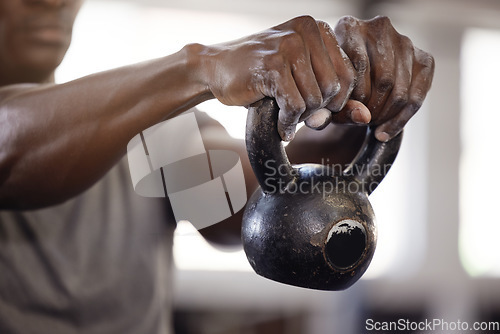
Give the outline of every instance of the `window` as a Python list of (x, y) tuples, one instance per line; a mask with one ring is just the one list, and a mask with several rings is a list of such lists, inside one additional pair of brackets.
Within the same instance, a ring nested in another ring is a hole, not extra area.
[(461, 64), (463, 75), (461, 82), (462, 98), (461, 130), (462, 148), (460, 171), (460, 253), (462, 262), (467, 272), (473, 276), (500, 276), (500, 254), (493, 245), (497, 245), (500, 233), (500, 217), (495, 211), (499, 204), (500, 198), (498, 191), (500, 187), (500, 179), (498, 175), (498, 169), (500, 165), (499, 129), (500, 119), (500, 107), (496, 98), (500, 87), (498, 80), (500, 76), (500, 65), (498, 55), (500, 55), (500, 31), (496, 30), (476, 29), (468, 29), (464, 35)]

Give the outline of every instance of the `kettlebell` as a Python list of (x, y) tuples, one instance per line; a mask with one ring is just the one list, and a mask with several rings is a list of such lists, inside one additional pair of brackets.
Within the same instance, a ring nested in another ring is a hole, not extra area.
[(376, 247), (377, 235), (374, 212), (367, 197), (383, 179), (396, 157), (402, 140), (402, 133), (386, 143), (379, 142), (374, 135), (374, 128), (368, 127), (363, 145), (351, 164), (341, 171), (326, 165), (316, 164), (291, 165), (286, 154), (277, 130), (278, 106), (274, 99), (266, 98), (249, 107), (246, 128), (246, 145), (250, 162), (260, 186), (249, 199), (243, 216), (242, 229), (243, 247), (249, 262), (257, 274), (275, 281), (299, 287), (322, 290), (342, 290), (351, 286), (364, 274), (370, 263)]

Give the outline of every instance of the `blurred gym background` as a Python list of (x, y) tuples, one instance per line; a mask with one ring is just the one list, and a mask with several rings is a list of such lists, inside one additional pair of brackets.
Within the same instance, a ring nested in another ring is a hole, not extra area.
[[(416, 322), (437, 319), (449, 322), (500, 321), (500, 217), (494, 211), (499, 202), (500, 179), (497, 174), (500, 163), (498, 128), (500, 121), (500, 105), (495, 99), (500, 88), (500, 2), (496, 0), (306, 0), (86, 0), (75, 26), (74, 43), (57, 73), (57, 82), (63, 82), (95, 72), (173, 53), (191, 42), (212, 44), (246, 36), (300, 15), (308, 14), (334, 25), (343, 14), (367, 19), (377, 15), (388, 15), (397, 29), (435, 57), (436, 69), (433, 87), (422, 109), (408, 124), (399, 157), (389, 175), (371, 197), (378, 220), (379, 242), (372, 265), (363, 279), (345, 292), (320, 292), (286, 286), (266, 280), (253, 273), (241, 249), (218, 250), (207, 244), (187, 222), (179, 224), (174, 247), (176, 267), (175, 300), (175, 323), (177, 334), (342, 334), (379, 333), (366, 327), (368, 318), (378, 322), (405, 319)], [(244, 108), (225, 107), (216, 101), (209, 101), (198, 107), (220, 120), (234, 137), (243, 138), (246, 112)]]

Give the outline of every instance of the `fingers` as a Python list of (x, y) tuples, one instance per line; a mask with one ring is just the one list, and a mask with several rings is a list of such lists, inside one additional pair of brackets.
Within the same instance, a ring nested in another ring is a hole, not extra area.
[[(387, 17), (377, 17), (367, 21), (345, 16), (338, 23), (335, 28), (335, 32), (339, 45), (343, 48), (350, 59), (356, 72), (356, 85), (352, 92), (350, 98), (363, 103), (368, 109), (371, 115), (370, 124), (378, 126), (376, 130), (376, 137), (383, 142), (389, 140), (399, 133), (411, 117), (418, 111), (424, 100), (431, 85), (434, 68), (434, 60), (429, 54), (415, 47), (409, 38), (398, 33)], [(345, 108), (338, 117), (333, 117), (334, 122), (346, 122), (353, 117), (364, 120), (353, 108)]]
[(289, 21), (260, 33), (237, 40), (212, 46), (202, 46), (202, 53), (197, 48), (195, 54), (200, 60), (193, 63), (199, 64), (198, 78), (216, 99), (225, 104), (247, 106), (265, 97), (275, 98), (280, 109), (278, 118), (278, 131), (283, 140), (290, 141), (294, 136), (297, 123), (308, 118), (313, 112), (322, 108), (336, 96), (340, 90), (340, 83), (337, 74), (337, 64), (351, 65), (343, 60), (334, 64), (329, 53), (337, 47), (335, 39), (331, 36), (324, 39), (325, 31), (332, 31), (327, 25), (316, 21), (312, 17), (304, 16)]
[(305, 121), (305, 125), (310, 128), (317, 130), (321, 130), (325, 128), (331, 121), (332, 119), (332, 115), (331, 111), (325, 108), (322, 108), (315, 112), (308, 118)]
[(421, 107), (431, 87), (435, 64), (434, 58), (429, 54), (415, 47), (415, 61), (413, 65), (413, 76), (409, 90), (407, 103), (395, 117), (377, 127), (375, 134), (378, 140), (383, 141), (387, 141), (399, 134), (406, 124)]
[[(354, 71), (350, 62), (347, 57), (338, 46), (337, 42), (331, 28), (325, 22), (318, 22), (309, 17), (301, 17), (288, 22), (296, 33), (285, 36), (280, 44), (280, 48), (287, 51), (284, 56), (285, 64), (289, 64), (291, 77), (283, 76), (287, 81), (292, 79), (303, 102), (299, 101), (298, 95), (287, 89), (280, 88), (285, 86), (292, 87), (291, 83), (282, 82), (277, 86), (273, 95), (276, 99), (280, 108), (278, 127), (278, 131), (283, 140), (288, 141), (293, 139), (297, 122), (309, 119), (314, 112), (328, 105), (329, 109), (339, 112), (345, 104), (354, 84)], [(318, 127), (322, 127), (328, 117), (319, 112), (308, 123)], [(317, 123), (322, 119), (322, 124)]]
[(395, 82), (399, 77), (396, 71), (396, 61), (399, 61), (400, 57), (397, 49), (398, 45), (394, 43), (393, 31), (389, 29), (391, 26), (387, 19), (373, 20), (371, 26), (377, 31), (379, 35), (376, 42), (367, 44), (368, 59), (371, 59), (371, 89), (370, 96), (366, 105), (373, 115), (375, 120), (378, 121), (384, 117), (384, 106), (395, 85)]
[(340, 124), (352, 124), (352, 123), (365, 125), (370, 123), (371, 119), (371, 114), (368, 108), (362, 103), (358, 101), (354, 100), (348, 100), (344, 108), (338, 113), (333, 115), (332, 122)]
[[(322, 128), (330, 119), (335, 122), (380, 125), (377, 133), (381, 139), (389, 138), (399, 131), (420, 106), (430, 87), (434, 65), (432, 58), (426, 53), (415, 48), (410, 40), (396, 31), (387, 17), (379, 17), (366, 21), (350, 17), (341, 18), (334, 31), (327, 24), (306, 16), (293, 19), (273, 28), (247, 38), (212, 47), (203, 53), (204, 59), (201, 73), (212, 94), (223, 103), (231, 105), (250, 105), (266, 96), (275, 98), (280, 109), (278, 116), (278, 131), (283, 141), (293, 140), (297, 123), (304, 120), (309, 127)], [(328, 116), (327, 110), (333, 114)]]
[(311, 115), (305, 122), (307, 127), (317, 130), (322, 130), (331, 122), (338, 124), (356, 124), (365, 125), (369, 124), (371, 120), (371, 116), (370, 112), (366, 106), (360, 102), (355, 100), (348, 100), (342, 110), (337, 113), (333, 113), (329, 110), (324, 108), (319, 110)]
[(395, 65), (394, 82), (392, 90), (386, 101), (384, 106), (378, 110), (378, 120), (377, 124), (380, 124), (396, 116), (407, 105), (409, 98), (409, 92), (412, 80), (413, 72), (413, 57), (414, 49), (411, 41), (406, 36), (401, 36), (401, 41), (399, 49), (397, 51), (400, 56), (395, 59)]
[(336, 76), (338, 79), (337, 89), (330, 91), (329, 98), (325, 98), (323, 104), (327, 108), (320, 109), (305, 120), (306, 126), (318, 130), (320, 130), (327, 126), (334, 117), (338, 122), (349, 123), (353, 123), (363, 122), (363, 119), (367, 117), (366, 114), (355, 119), (348, 118), (352, 115), (357, 115), (357, 112), (352, 113), (349, 107), (347, 111), (342, 112), (340, 116), (335, 117), (331, 114), (336, 114), (340, 112), (344, 109), (354, 88), (355, 80), (355, 71), (350, 59), (339, 45), (333, 31), (328, 24), (320, 21), (318, 25), (323, 40), (330, 59), (336, 72), (331, 74)]
[(318, 24), (322, 38), (325, 43), (326, 50), (335, 70), (335, 74), (338, 79), (337, 90), (330, 95), (330, 99), (326, 103), (327, 108), (333, 112), (338, 112), (345, 106), (354, 87), (355, 79), (355, 71), (349, 58), (339, 45), (334, 33), (330, 26), (323, 22), (319, 22)]
[(274, 91), (264, 94), (268, 96), (274, 96), (280, 109), (278, 115), (278, 132), (283, 141), (290, 141), (294, 138), (297, 124), (298, 124), (300, 117), (305, 111), (307, 107), (303, 98), (290, 71), (284, 69), (282, 73), (277, 72), (276, 76), (280, 77), (274, 81), (280, 80), (282, 84), (278, 85), (269, 82), (269, 87), (274, 87)]
[(354, 100), (348, 100), (342, 110), (337, 113), (332, 113), (327, 109), (324, 108), (319, 110), (313, 114), (305, 122), (308, 127), (318, 130), (321, 130), (327, 126), (331, 122), (338, 124), (355, 124), (366, 125), (370, 123), (371, 119), (371, 114), (368, 108), (361, 102)]
[(355, 86), (351, 94), (351, 98), (366, 104), (371, 94), (371, 79), (370, 75), (371, 71), (371, 64), (366, 46), (364, 22), (351, 16), (345, 16), (339, 20), (334, 31), (340, 46), (346, 54), (353, 66), (355, 73)]
[(334, 96), (340, 91), (340, 84), (338, 76), (338, 71), (330, 55), (329, 51), (332, 47), (332, 43), (336, 46), (337, 42), (328, 37), (328, 34), (324, 32), (332, 29), (324, 22), (314, 20), (301, 27), (303, 28), (302, 34), (307, 40), (305, 41), (310, 53), (310, 61), (316, 82), (321, 93), (321, 100), (315, 102), (307, 105), (307, 110), (316, 110), (326, 104)]

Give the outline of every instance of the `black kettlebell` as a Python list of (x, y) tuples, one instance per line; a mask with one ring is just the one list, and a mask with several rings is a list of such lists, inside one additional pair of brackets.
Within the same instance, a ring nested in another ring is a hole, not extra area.
[(329, 166), (314, 164), (291, 165), (286, 154), (277, 130), (278, 106), (274, 100), (266, 98), (249, 107), (246, 132), (246, 143), (249, 159), (260, 186), (248, 201), (243, 217), (242, 238), (245, 253), (253, 269), (260, 275), (279, 282), (301, 287), (323, 290), (340, 290), (348, 288), (360, 278), (368, 267), (374, 253), (377, 237), (374, 212), (367, 197), (382, 180), (396, 157), (402, 140), (402, 133), (385, 144), (375, 139), (373, 129), (368, 127), (365, 141), (360, 151), (350, 166), (340, 172)]

